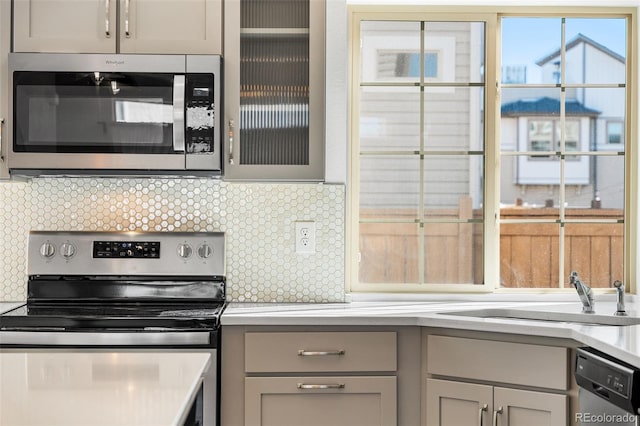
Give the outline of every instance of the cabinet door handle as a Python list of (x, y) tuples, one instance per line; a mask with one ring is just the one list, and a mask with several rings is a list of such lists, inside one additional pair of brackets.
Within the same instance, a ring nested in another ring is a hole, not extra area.
[(479, 409), (478, 418), (478, 424), (479, 426), (483, 426), (484, 413), (488, 410), (488, 406), (489, 405), (485, 404)]
[(125, 35), (126, 39), (131, 37), (129, 25), (130, 15), (130, 0), (125, 0), (125, 21), (124, 25), (125, 29)]
[(301, 356), (340, 356), (345, 354), (345, 350), (341, 350), (321, 351), (309, 351), (302, 349), (298, 351), (298, 355)]
[(110, 0), (105, 0), (105, 34), (106, 38), (110, 38), (111, 37), (110, 26)]
[(234, 145), (234, 121), (232, 118), (229, 122), (228, 139), (229, 137), (229, 159), (228, 157), (229, 164), (233, 165), (234, 163), (233, 147)]
[(0, 118), (0, 162), (4, 162), (5, 158), (3, 152), (3, 146), (4, 126), (5, 120), (4, 118)]
[(345, 388), (345, 384), (338, 383), (334, 384), (308, 384), (298, 383), (297, 386), (298, 389), (307, 390), (330, 389), (343, 389)]
[(500, 407), (496, 410), (494, 410), (493, 415), (493, 426), (498, 426), (498, 415), (503, 413), (503, 407)]

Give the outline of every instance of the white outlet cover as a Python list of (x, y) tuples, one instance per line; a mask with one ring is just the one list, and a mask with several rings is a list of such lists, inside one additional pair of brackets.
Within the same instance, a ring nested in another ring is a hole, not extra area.
[(316, 225), (314, 221), (295, 221), (295, 241), (296, 253), (303, 254), (311, 254), (315, 253), (316, 239)]

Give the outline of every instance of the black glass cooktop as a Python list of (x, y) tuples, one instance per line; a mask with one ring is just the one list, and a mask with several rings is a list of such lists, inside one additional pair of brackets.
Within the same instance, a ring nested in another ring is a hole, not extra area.
[(25, 328), (32, 328), (99, 329), (121, 328), (132, 329), (140, 329), (161, 327), (179, 329), (217, 328), (219, 324), (219, 318), (224, 308), (224, 303), (214, 302), (214, 303), (182, 304), (135, 304), (117, 303), (109, 304), (85, 304), (81, 305), (63, 304), (41, 305), (24, 305), (0, 315), (0, 327), (4, 329)]

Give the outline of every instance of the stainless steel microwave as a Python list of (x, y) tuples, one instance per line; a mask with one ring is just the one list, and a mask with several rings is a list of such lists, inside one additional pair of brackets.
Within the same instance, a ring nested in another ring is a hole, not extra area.
[(221, 175), (221, 57), (216, 55), (131, 55), (15, 53), (9, 55), (10, 121), (8, 128), (8, 165), (11, 175), (174, 175)]

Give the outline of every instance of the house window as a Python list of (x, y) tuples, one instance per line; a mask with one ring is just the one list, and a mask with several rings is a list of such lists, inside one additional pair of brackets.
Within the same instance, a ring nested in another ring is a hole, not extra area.
[(550, 120), (529, 120), (529, 140), (530, 150), (536, 152), (547, 152), (547, 155), (535, 155), (530, 158), (549, 158), (554, 147), (554, 123)]
[[(529, 150), (533, 152), (542, 152), (545, 154), (535, 154), (528, 157), (531, 159), (548, 159), (557, 160), (561, 159), (554, 153), (563, 151), (561, 138), (562, 126), (558, 120), (529, 120)], [(580, 127), (580, 121), (566, 121), (565, 125), (564, 148), (564, 152), (578, 151)], [(566, 159), (578, 160), (575, 156), (567, 156)]]
[[(378, 79), (386, 79), (390, 77), (397, 78), (405, 78), (410, 77), (415, 78), (419, 78), (420, 74), (420, 52), (405, 52), (381, 50), (378, 53), (377, 67), (378, 71)], [(431, 52), (424, 52), (424, 78), (435, 80), (439, 78), (439, 54), (436, 50)]]
[[(487, 8), (452, 8), (452, 14), (424, 7), (386, 7), (350, 6), (352, 45), (352, 121), (350, 141), (349, 248), (349, 291), (492, 291), (502, 288), (564, 288), (570, 271), (575, 270), (593, 287), (609, 287), (614, 280), (628, 278), (625, 244), (625, 193), (625, 168), (637, 162), (625, 156), (624, 141), (610, 142), (617, 128), (603, 123), (617, 116), (625, 131), (630, 66), (625, 59), (631, 40), (626, 34), (634, 11), (608, 16), (604, 8), (584, 16), (517, 16), (513, 7), (507, 15), (487, 12)], [(522, 183), (523, 167), (530, 167), (532, 181)], [(518, 74), (501, 78), (500, 70), (518, 70)], [(583, 69), (574, 68), (595, 63), (600, 64)]]
[(610, 144), (621, 145), (624, 141), (624, 123), (619, 121), (608, 121), (607, 124), (607, 143)]

